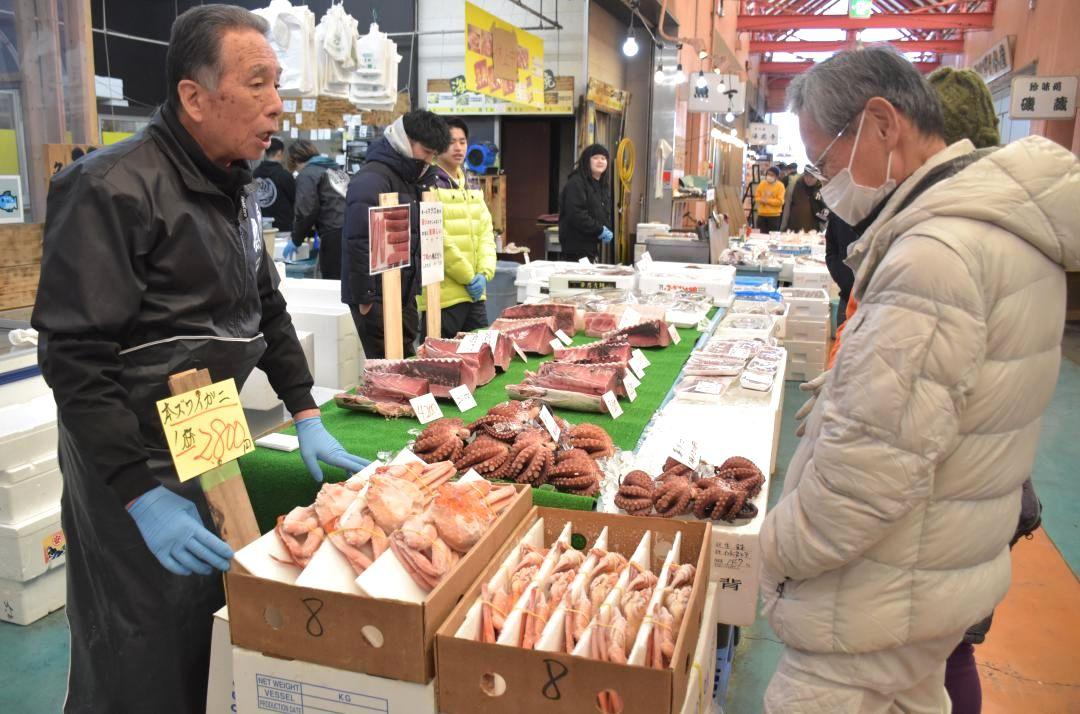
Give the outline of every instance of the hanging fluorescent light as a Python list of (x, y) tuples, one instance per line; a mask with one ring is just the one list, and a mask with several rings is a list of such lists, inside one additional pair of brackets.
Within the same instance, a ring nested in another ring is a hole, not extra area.
[(681, 63), (678, 63), (676, 71), (674, 77), (674, 84), (680, 85), (686, 82), (687, 78)]

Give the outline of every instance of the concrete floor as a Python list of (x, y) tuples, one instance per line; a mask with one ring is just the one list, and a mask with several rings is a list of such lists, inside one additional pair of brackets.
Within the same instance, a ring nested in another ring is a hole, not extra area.
[[(1080, 345), (1080, 324), (1067, 327), (1062, 365), (1057, 392), (1045, 421), (1033, 478), (1044, 507), (1044, 529), (1013, 549), (1013, 587), (995, 614), (994, 624), (986, 642), (975, 649), (982, 678), (985, 714), (1036, 712), (1040, 714), (1080, 713), (1080, 668), (1076, 664), (1076, 654), (1080, 649), (1080, 581), (1080, 514), (1076, 508), (1080, 487), (1076, 477), (1080, 454)], [(0, 651), (4, 665), (0, 670), (0, 712), (52, 714), (61, 710), (66, 690), (68, 627), (62, 610), (26, 628), (0, 622)], [(783, 647), (762, 617), (753, 627), (743, 629), (736, 653), (725, 711), (731, 714), (755, 714), (760, 711), (764, 692)], [(794, 413), (805, 400), (795, 383), (788, 383), (777, 469), (778, 477), (770, 490), (772, 503), (782, 492), (782, 477), (796, 446)]]

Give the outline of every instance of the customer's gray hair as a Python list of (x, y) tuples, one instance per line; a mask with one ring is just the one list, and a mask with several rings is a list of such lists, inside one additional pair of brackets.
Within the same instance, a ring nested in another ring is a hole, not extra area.
[(269, 32), (269, 25), (265, 19), (241, 7), (220, 4), (194, 6), (177, 17), (172, 26), (166, 61), (169, 103), (176, 108), (180, 107), (178, 85), (181, 80), (191, 79), (210, 89), (215, 89), (222, 73), (221, 60), (221, 42), (226, 30), (252, 29), (264, 35)]
[(872, 97), (881, 97), (887, 100), (911, 121), (924, 135), (944, 137), (944, 121), (939, 96), (914, 66), (894, 49), (885, 44), (838, 53), (794, 78), (787, 91), (788, 108), (795, 113), (807, 113), (824, 132), (830, 135), (838, 135)]

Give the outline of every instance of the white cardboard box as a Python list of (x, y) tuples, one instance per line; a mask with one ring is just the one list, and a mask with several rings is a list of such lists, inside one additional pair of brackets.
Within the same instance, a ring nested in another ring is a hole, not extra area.
[(327, 712), (346, 714), (437, 714), (434, 680), (426, 685), (382, 678), (293, 660), (278, 659), (238, 647), (233, 647), (232, 668), (238, 714), (256, 714), (261, 711), (282, 712), (290, 714), (320, 714)]
[(28, 402), (14, 403), (0, 408), (0, 473), (36, 460), (56, 451), (58, 440), (56, 408), (51, 392), (33, 398)]
[(58, 503), (54, 508), (12, 525), (0, 525), (0, 578), (24, 582), (43, 574), (49, 570), (61, 567), (65, 563), (66, 543), (60, 524), (60, 507)]
[(33, 579), (23, 582), (0, 578), (0, 619), (20, 625), (28, 625), (63, 607), (66, 602), (66, 568), (57, 567)]
[(706, 295), (716, 304), (722, 304), (731, 297), (734, 278), (734, 268), (730, 273), (713, 270), (707, 270), (663, 273), (655, 272), (642, 273), (639, 277), (638, 286), (641, 293), (646, 295), (661, 292), (687, 292)]
[(11, 483), (0, 482), (0, 524), (13, 524), (25, 520), (57, 506), (59, 502), (63, 487), (62, 477), (55, 463), (55, 457), (47, 459), (54, 464), (53, 468), (49, 470), (36, 469), (34, 464), (27, 464), (18, 475), (18, 479)]
[(787, 320), (783, 337), (787, 341), (826, 344), (831, 331), (831, 321), (829, 317), (822, 318), (810, 318), (797, 320), (793, 319)]

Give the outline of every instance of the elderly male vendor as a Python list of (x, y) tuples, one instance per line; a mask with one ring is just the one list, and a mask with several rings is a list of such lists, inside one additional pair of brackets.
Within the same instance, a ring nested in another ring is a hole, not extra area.
[(224, 603), (220, 570), (228, 569), (232, 551), (215, 533), (197, 479), (180, 484), (168, 455), (155, 401), (168, 396), (168, 375), (194, 368), (208, 368), (212, 379), (243, 381), (255, 366), (261, 367), (297, 422), (302, 458), (314, 479), (323, 478), (318, 459), (354, 473), (368, 462), (347, 453), (325, 429), (310, 393), (311, 377), (262, 243), (260, 217), (248, 164), (268, 148), (283, 108), (275, 86), (280, 71), (263, 19), (239, 7), (204, 4), (176, 18), (167, 55), (168, 99), (138, 135), (85, 157), (54, 178), (50, 189), (40, 288), (32, 322), (41, 333), (40, 363), (58, 404), (60, 466), (63, 473), (62, 524), (67, 538), (68, 616), (71, 634), (71, 663), (65, 712), (204, 712), (212, 613)]

